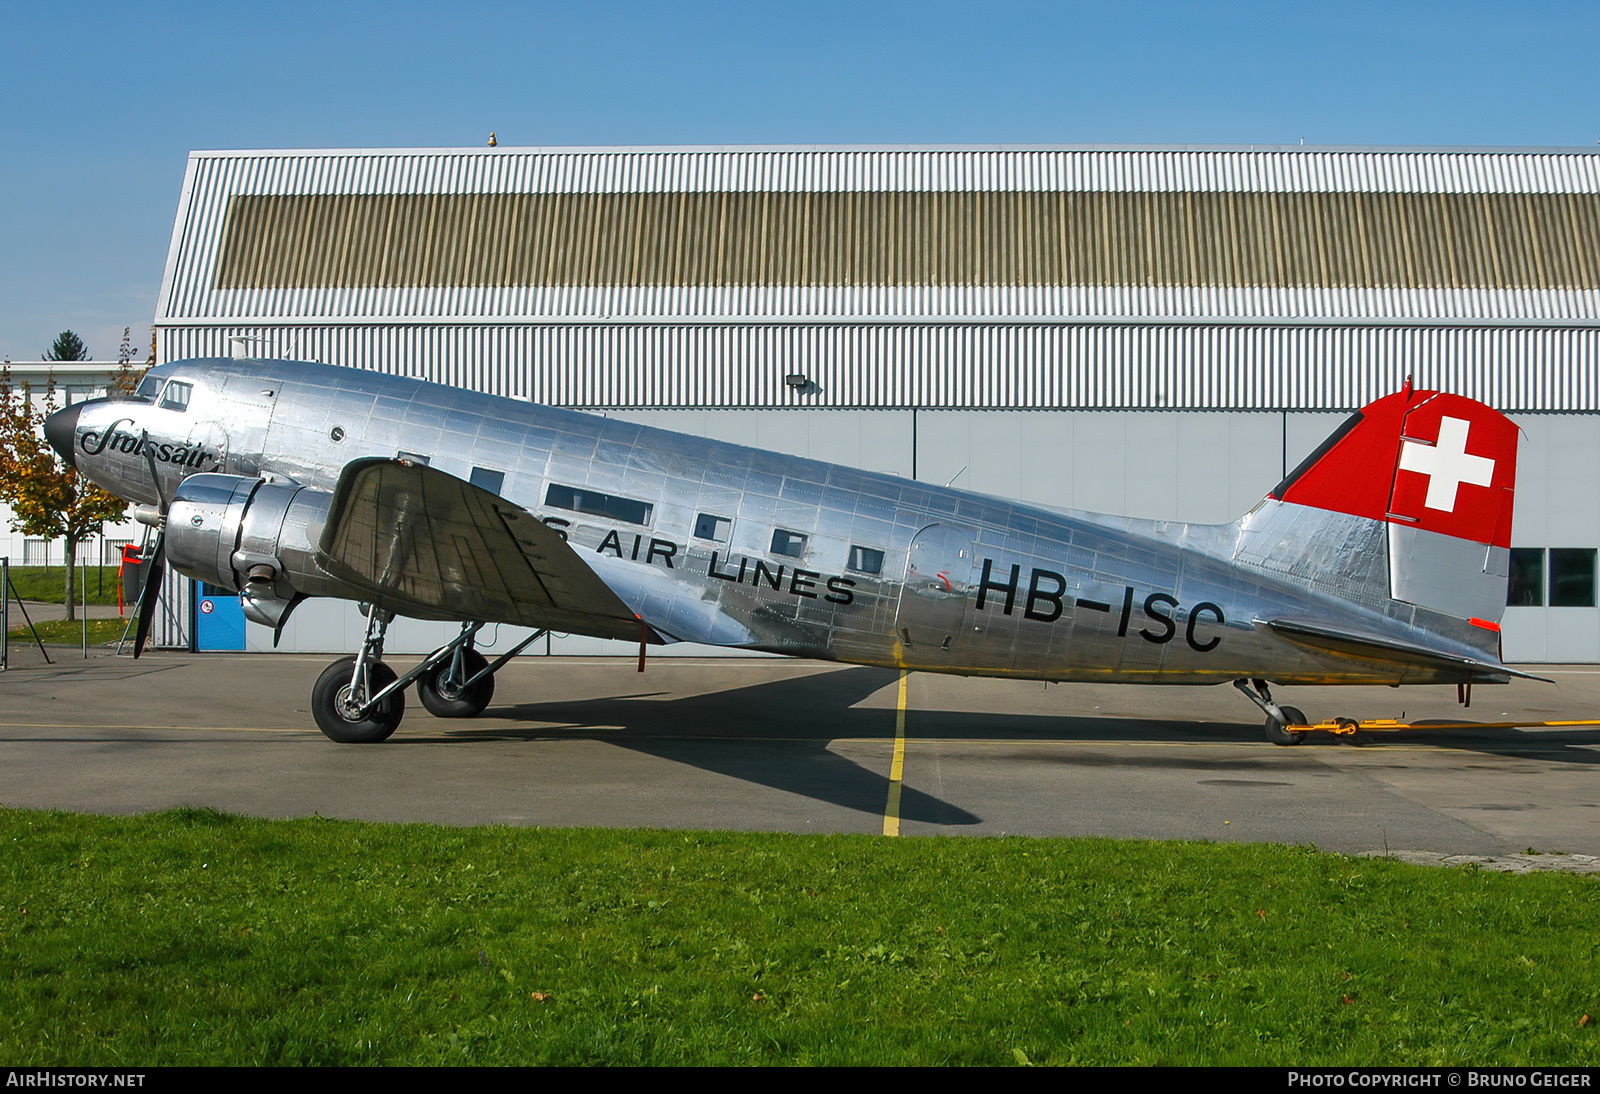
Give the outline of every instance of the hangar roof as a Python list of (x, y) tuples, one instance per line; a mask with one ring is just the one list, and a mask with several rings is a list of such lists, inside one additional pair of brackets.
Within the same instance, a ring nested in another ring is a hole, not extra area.
[(1592, 150), (1408, 150), (1264, 148), (1001, 148), (945, 149), (456, 149), (192, 152), (158, 310), (158, 326), (300, 322), (513, 323), (1154, 321), (1276, 323), (1591, 326), (1600, 315), (1600, 157)]

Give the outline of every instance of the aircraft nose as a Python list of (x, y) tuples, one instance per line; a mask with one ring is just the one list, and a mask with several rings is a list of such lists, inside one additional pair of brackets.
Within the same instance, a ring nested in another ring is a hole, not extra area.
[(48, 442), (68, 465), (75, 468), (75, 437), (78, 419), (83, 404), (79, 403), (68, 406), (53, 413), (45, 420), (44, 432)]

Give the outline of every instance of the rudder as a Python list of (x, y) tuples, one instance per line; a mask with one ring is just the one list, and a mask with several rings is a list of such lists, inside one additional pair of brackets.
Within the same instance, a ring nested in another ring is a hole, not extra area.
[(1351, 417), (1270, 494), (1279, 501), (1348, 514), (1384, 523), (1387, 527), (1390, 597), (1466, 620), (1495, 633), (1505, 606), (1516, 467), (1517, 427), (1501, 413), (1477, 401), (1452, 394), (1413, 389), (1409, 384), (1400, 392), (1375, 401)]

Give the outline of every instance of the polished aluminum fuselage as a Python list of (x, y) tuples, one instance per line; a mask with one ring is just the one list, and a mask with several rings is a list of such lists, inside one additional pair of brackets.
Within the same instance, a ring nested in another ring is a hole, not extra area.
[[(86, 404), (77, 422), (77, 464), (98, 482), (130, 500), (157, 503), (152, 468), (168, 498), (181, 480), (201, 471), (288, 482), (330, 493), (347, 463), (365, 457), (416, 457), (460, 479), (492, 482), (494, 491), (557, 528), (627, 606), (664, 638), (851, 662), (963, 674), (1204, 684), (1253, 676), (1281, 682), (1392, 683), (1455, 679), (1437, 669), (1347, 656), (1290, 641), (1264, 626), (1272, 618), (1317, 620), (1402, 641), (1423, 630), (1452, 633), (1448, 617), (1389, 599), (1383, 528), (1372, 522), (1267, 500), (1233, 525), (1189, 525), (1062, 511), (440, 385), (365, 371), (298, 362), (207, 360), (162, 365), (151, 374), (194, 385), (186, 410), (118, 400)], [(647, 506), (645, 519), (621, 519), (549, 504), (552, 485)], [(367, 599), (302, 562), (298, 587), (304, 593)], [(1483, 655), (1466, 637), (1442, 640), (1470, 657)], [(313, 544), (317, 528), (285, 529)]]

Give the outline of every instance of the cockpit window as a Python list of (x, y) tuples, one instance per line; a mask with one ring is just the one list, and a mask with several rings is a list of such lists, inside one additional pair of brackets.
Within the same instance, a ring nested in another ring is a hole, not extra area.
[(192, 389), (192, 384), (172, 380), (166, 387), (160, 403), (161, 408), (182, 411), (187, 409)]
[(136, 397), (149, 401), (153, 401), (156, 395), (160, 391), (163, 381), (160, 377), (147, 376), (140, 383), (136, 392)]

